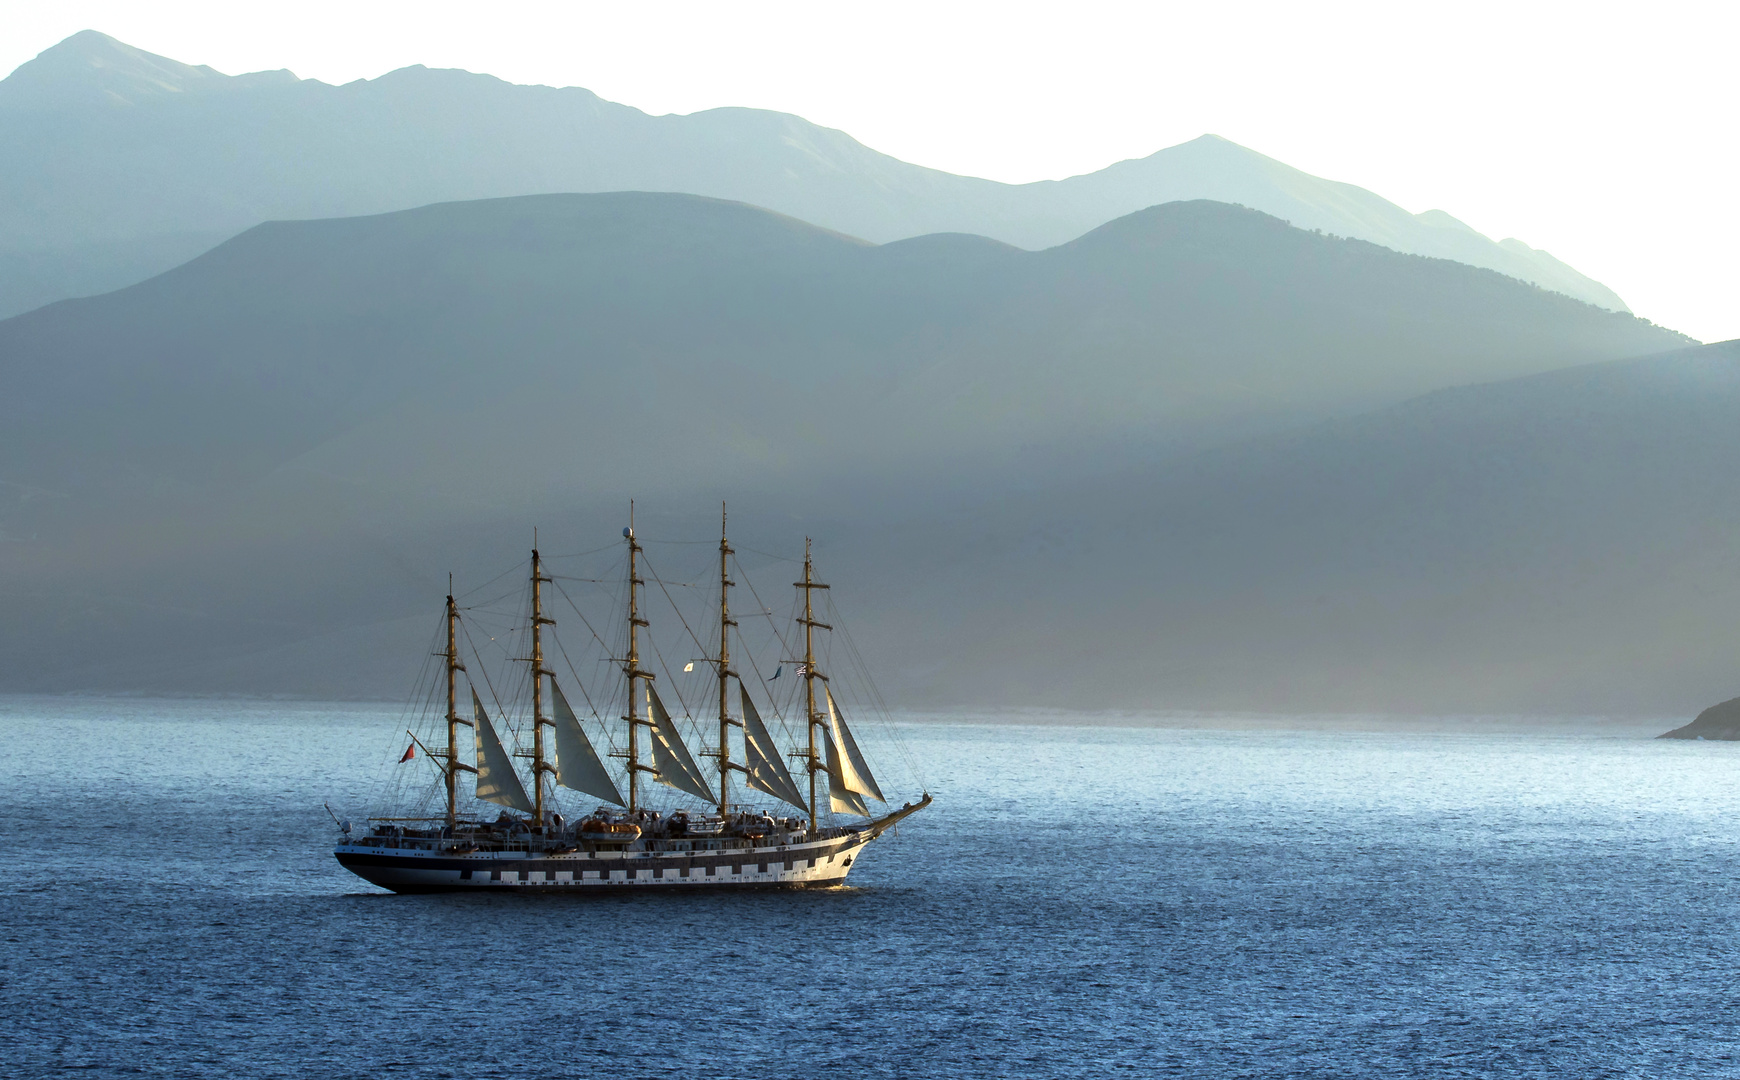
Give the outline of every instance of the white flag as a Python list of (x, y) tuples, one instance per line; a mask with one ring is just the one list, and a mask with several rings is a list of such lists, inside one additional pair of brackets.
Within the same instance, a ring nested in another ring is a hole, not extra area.
[(694, 662), (688, 662), (684, 668), (684, 672), (691, 672), (694, 667)]

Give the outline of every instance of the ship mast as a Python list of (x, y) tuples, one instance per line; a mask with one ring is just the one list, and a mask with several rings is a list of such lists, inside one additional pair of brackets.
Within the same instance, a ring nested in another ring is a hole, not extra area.
[(733, 673), (729, 666), (729, 631), (736, 623), (729, 615), (728, 590), (734, 583), (728, 578), (728, 558), (733, 552), (728, 543), (726, 528), (726, 509), (722, 503), (720, 554), (720, 641), (717, 667), (719, 704), (719, 813), (722, 818), (728, 813), (729, 781), (730, 769), (744, 767), (734, 765), (730, 760), (730, 729), (733, 724), (728, 712), (728, 698), (729, 680)]
[(816, 727), (822, 721), (816, 707), (815, 680), (820, 677), (816, 670), (813, 643), (814, 628), (831, 629), (827, 624), (818, 623), (813, 618), (812, 589), (829, 589), (828, 585), (814, 581), (810, 544), (810, 538), (806, 537), (804, 580), (793, 585), (804, 590), (804, 615), (801, 621), (805, 628), (804, 676), (806, 685), (807, 719), (806, 727), (808, 738), (807, 752), (809, 783), (809, 836), (814, 839), (818, 831), (817, 773), (827, 767), (818, 762)]
[(624, 665), (627, 688), (627, 707), (624, 719), (628, 724), (628, 809), (632, 812), (638, 808), (638, 775), (642, 772), (657, 772), (653, 767), (640, 765), (638, 754), (638, 729), (643, 725), (650, 725), (650, 720), (638, 716), (637, 703), (641, 698), (639, 679), (651, 679), (651, 674), (639, 668), (638, 630), (650, 624), (639, 615), (638, 588), (643, 583), (637, 574), (638, 556), (641, 550), (634, 529), (634, 503), (630, 502), (630, 524), (624, 531), (629, 547), (628, 647)]
[(554, 721), (543, 716), (543, 678), (552, 672), (545, 670), (541, 640), (541, 630), (544, 625), (555, 625), (554, 620), (544, 616), (541, 604), (541, 584), (552, 580), (542, 575), (540, 552), (535, 547), (532, 551), (532, 599), (531, 654), (529, 661), (532, 666), (533, 746), (533, 765), (535, 824), (540, 827), (545, 823), (545, 773), (554, 773), (555, 767), (546, 761), (544, 746), (544, 726), (554, 727)]
[(447, 766), (445, 770), (446, 819), (449, 829), (457, 824), (458, 727), (460, 723), (456, 705), (456, 674), (463, 669), (458, 659), (456, 635), (458, 618), (456, 603), (452, 594), (452, 580), (450, 574), (449, 591), (446, 600), (447, 645), (445, 655), (447, 681)]

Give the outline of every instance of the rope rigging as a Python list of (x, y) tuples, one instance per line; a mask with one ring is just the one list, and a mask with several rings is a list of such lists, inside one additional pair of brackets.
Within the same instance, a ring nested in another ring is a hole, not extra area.
[[(628, 742), (610, 713), (608, 692), (594, 698), (590, 690), (620, 681), (628, 637), (627, 552), (620, 541), (544, 560), (567, 560), (569, 573), (547, 573), (547, 581), (585, 631), (572, 650), (552, 625), (542, 633), (547, 667), (561, 667), (585, 704), (583, 731), (600, 748), (619, 758)], [(467, 678), (489, 705), (490, 720), (515, 756), (523, 756), (532, 739), (528, 702), (530, 695), (530, 580), (508, 590), (500, 587), (507, 575), (526, 572), (523, 561), (455, 597), (457, 636)], [(731, 631), (733, 674), (752, 691), (763, 720), (781, 748), (805, 745), (808, 737), (804, 679), (797, 667), (801, 595), (781, 614), (765, 601), (742, 558), (752, 555), (760, 570), (802, 561), (756, 549), (734, 547), (727, 557), (734, 586), (755, 604), (737, 607)], [(711, 650), (696, 629), (709, 621), (687, 617), (706, 604), (715, 627), (721, 610), (720, 563), (690, 578), (663, 575), (642, 547), (639, 571), (644, 583), (656, 585), (665, 605), (640, 637), (642, 651), (664, 683), (660, 695), (679, 705), (672, 718), (688, 745), (710, 755), (718, 737), (694, 711), (719, 693), (716, 630)], [(885, 745), (909, 776), (927, 788), (917, 760), (893, 722), (893, 713), (871, 676), (869, 666), (840, 614), (832, 593), (823, 593), (816, 608), (834, 630), (817, 641), (818, 672), (827, 674), (831, 693), (854, 718), (874, 716), (875, 743)], [(399, 744), (410, 728), (432, 764), (443, 765), (435, 748), (446, 746), (445, 625), (443, 615), (398, 714), (404, 722), (391, 737)], [(387, 758), (394, 763), (385, 784), (397, 805), (445, 803), (445, 777), (424, 768), (396, 768), (403, 746), (396, 745)], [(694, 673), (678, 674), (683, 659), (670, 660), (671, 642), (691, 642)], [(719, 546), (719, 540), (643, 542), (685, 549)], [(673, 789), (662, 792), (662, 805), (673, 806), (698, 801)], [(860, 748), (878, 773), (871, 745), (859, 731)], [(733, 780), (733, 798), (758, 799), (766, 792), (751, 796)], [(771, 651), (777, 670), (770, 676), (763, 664)], [(470, 703), (454, 703), (461, 717), (471, 712)], [(734, 748), (728, 752), (733, 763), (745, 760)], [(607, 561), (595, 558), (613, 550), (621, 554)], [(577, 794), (564, 788), (562, 798), (572, 802)], [(466, 794), (474, 812), (485, 807)], [(817, 816), (829, 815), (825, 798)]]

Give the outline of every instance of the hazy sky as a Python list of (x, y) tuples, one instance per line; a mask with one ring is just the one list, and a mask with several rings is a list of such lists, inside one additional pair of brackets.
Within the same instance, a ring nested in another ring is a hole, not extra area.
[(78, 29), (95, 28), (147, 50), (232, 73), (285, 66), (302, 76), (340, 83), (415, 63), (488, 72), (516, 82), (579, 86), (657, 114), (735, 104), (784, 110), (848, 132), (875, 148), (923, 165), (1014, 182), (1071, 175), (1213, 132), (1316, 174), (1362, 185), (1414, 211), (1440, 207), (1495, 238), (1516, 236), (1617, 289), (1639, 314), (1709, 341), (1740, 336), (1740, 220), (1731, 191), (1740, 172), (1740, 81), (1733, 75), (1740, 3), (1346, 3), (904, 3), (478, 3), (311, 0), (275, 5), (187, 0), (0, 3), (0, 70), (8, 70)]

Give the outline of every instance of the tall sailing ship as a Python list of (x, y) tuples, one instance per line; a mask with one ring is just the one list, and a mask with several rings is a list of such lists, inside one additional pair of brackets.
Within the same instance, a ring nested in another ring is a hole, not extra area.
[[(601, 757), (545, 656), (546, 635), (556, 624), (546, 610), (545, 587), (556, 583), (535, 546), (531, 554), (526, 632), (529, 706), (517, 740), (500, 711), (493, 717), (460, 654), (461, 610), (450, 590), (445, 609), (445, 649), (437, 652), (447, 708), (427, 742), (413, 732), (400, 766), (421, 756), (435, 771), (439, 814), (395, 813), (372, 817), (361, 833), (345, 820), (334, 854), (342, 866), (372, 883), (401, 893), (501, 888), (553, 892), (631, 888), (810, 887), (842, 886), (864, 847), (933, 800), (929, 793), (894, 810), (873, 811), (888, 802), (840, 707), (817, 655), (816, 634), (834, 629), (816, 618), (814, 594), (831, 586), (817, 581), (807, 539), (800, 590), (803, 657), (786, 659), (804, 683), (791, 712), (802, 710), (802, 737), (783, 754), (732, 658), (731, 570), (734, 554), (721, 519), (717, 653), (691, 662), (708, 664), (717, 701), (717, 743), (702, 752), (716, 767), (703, 771), (655, 686), (660, 672), (643, 665), (642, 646), (650, 627), (642, 597), (644, 550), (634, 530), (632, 508), (626, 544), (626, 649), (606, 661), (617, 671), (626, 703), (617, 749)], [(597, 807), (584, 815), (562, 814), (558, 789), (578, 794)], [(516, 766), (516, 758), (529, 764), (529, 785)], [(785, 758), (793, 760), (803, 781), (794, 778)]]

